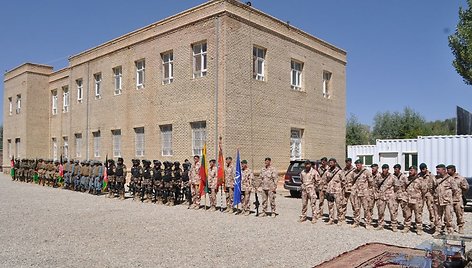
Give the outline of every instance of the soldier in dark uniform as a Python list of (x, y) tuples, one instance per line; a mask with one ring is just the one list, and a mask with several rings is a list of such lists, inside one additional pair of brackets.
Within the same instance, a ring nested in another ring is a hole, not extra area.
[(169, 206), (171, 201), (173, 197), (172, 184), (172, 163), (168, 161), (164, 161), (164, 173), (163, 177), (164, 189), (163, 201), (164, 199), (165, 204)]
[(22, 182), (24, 181), (25, 162), (26, 159), (21, 159), (21, 161), (19, 163), (19, 167), (16, 173), (17, 175), (18, 180)]
[(190, 206), (192, 202), (191, 200), (190, 181), (189, 183), (190, 177), (190, 170), (191, 166), (190, 161), (189, 163), (188, 160), (182, 164), (183, 168), (182, 179), (182, 189), (183, 197), (188, 204)]
[(174, 196), (172, 200), (170, 205), (178, 204), (181, 194), (182, 179), (181, 177), (182, 171), (180, 167), (180, 162), (176, 161), (175, 161), (173, 165), (174, 166), (173, 170), (172, 183), (172, 191)]
[(131, 177), (130, 182), (128, 187), (130, 193), (133, 198), (133, 200), (138, 200), (139, 198), (140, 189), (142, 176), (142, 167), (141, 167), (139, 159), (132, 159), (133, 167), (132, 165), (131, 172)]
[(81, 171), (81, 167), (79, 161), (80, 160), (76, 160), (74, 166), (74, 175), (73, 173), (74, 179), (74, 191), (79, 191), (80, 189)]
[(109, 198), (113, 198), (115, 195), (116, 178), (115, 175), (115, 166), (114, 161), (113, 159), (109, 159), (107, 165), (107, 169), (108, 183), (107, 187), (108, 193), (107, 197)]
[(153, 191), (152, 184), (151, 163), (149, 160), (142, 160), (143, 166), (142, 178), (141, 191), (141, 200), (147, 203), (152, 202), (152, 195)]
[(158, 160), (153, 160), (153, 173), (152, 171), (153, 179), (154, 198), (154, 202), (162, 204), (163, 189), (162, 180), (162, 175), (161, 162)]
[(123, 158), (118, 158), (118, 159), (115, 171), (116, 185), (116, 191), (118, 192), (120, 200), (124, 200), (125, 198), (125, 185), (126, 177), (127, 173), (126, 166), (123, 161)]

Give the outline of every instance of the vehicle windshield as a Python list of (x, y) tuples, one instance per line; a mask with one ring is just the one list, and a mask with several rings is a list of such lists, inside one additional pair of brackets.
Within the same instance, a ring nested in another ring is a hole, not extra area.
[(291, 166), (289, 170), (290, 172), (299, 173), (304, 169), (304, 163), (296, 162), (294, 162)]

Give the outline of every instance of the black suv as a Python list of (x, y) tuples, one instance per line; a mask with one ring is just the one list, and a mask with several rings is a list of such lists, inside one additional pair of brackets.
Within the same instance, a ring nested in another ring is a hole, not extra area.
[[(301, 195), (301, 183), (300, 174), (302, 170), (303, 170), (305, 165), (304, 164), (306, 160), (291, 160), (290, 163), (285, 175), (284, 182), (284, 188), (290, 191), (290, 195), (293, 197), (300, 197)], [(319, 165), (319, 161), (314, 161), (310, 160), (311, 164), (312, 162), (312, 167), (317, 169)]]

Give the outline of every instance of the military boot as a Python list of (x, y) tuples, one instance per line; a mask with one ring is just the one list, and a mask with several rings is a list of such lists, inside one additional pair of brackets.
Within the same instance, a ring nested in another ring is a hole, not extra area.
[(297, 221), (299, 222), (303, 222), (307, 220), (305, 216), (300, 216), (299, 220)]
[(409, 226), (405, 226), (401, 232), (404, 233), (408, 233), (410, 231), (410, 227)]

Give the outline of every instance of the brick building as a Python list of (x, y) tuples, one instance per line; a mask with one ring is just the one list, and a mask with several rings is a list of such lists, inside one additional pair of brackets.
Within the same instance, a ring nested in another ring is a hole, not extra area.
[(51, 66), (27, 63), (8, 71), (4, 78), (4, 164), (11, 156), (32, 158), (41, 157), (51, 158), (98, 159), (124, 157), (127, 164), (133, 158), (139, 158), (180, 161), (200, 153), (206, 140), (209, 158), (215, 156), (218, 137), (222, 135), (225, 154), (234, 156), (238, 147), (242, 156), (258, 169), (266, 156), (271, 156), (276, 167), (283, 171), (291, 158), (318, 158), (322, 156), (345, 157), (345, 76), (346, 52), (241, 2), (232, 0), (213, 0), (70, 57), (68, 67), (55, 72)]

